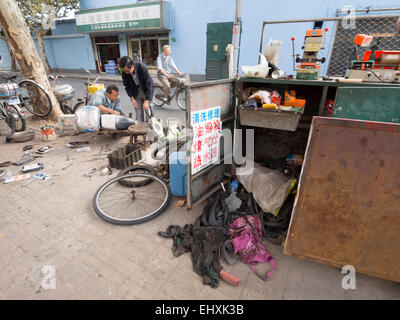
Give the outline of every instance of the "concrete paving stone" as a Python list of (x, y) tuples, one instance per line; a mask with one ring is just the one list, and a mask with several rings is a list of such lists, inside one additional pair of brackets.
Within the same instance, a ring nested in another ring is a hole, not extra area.
[[(160, 285), (161, 286), (166, 282), (159, 281), (157, 276), (156, 278), (150, 271), (143, 267), (140, 267), (140, 270), (136, 273), (138, 274), (132, 274), (132, 275), (130, 280), (139, 286), (144, 288), (153, 295), (157, 293), (160, 289)], [(134, 276), (136, 278), (132, 278)]]
[[(197, 299), (204, 300), (210, 300), (208, 301), (217, 300), (232, 300), (233, 298), (229, 295), (227, 295), (221, 292), (220, 287), (220, 286), (216, 288), (212, 288), (208, 285), (204, 285), (204, 287), (199, 294), (197, 298)], [(235, 290), (240, 291), (240, 287), (236, 288), (235, 289)]]
[(54, 248), (59, 244), (63, 242), (68, 236), (69, 235), (65, 233), (60, 231), (55, 225), (54, 229), (53, 227), (48, 227), (43, 231), (35, 235), (34, 237), (40, 241), (41, 241), (41, 244), (40, 249)]
[(88, 222), (83, 219), (79, 217), (79, 218), (72, 216), (67, 216), (59, 219), (58, 225), (58, 229), (63, 232), (68, 233), (68, 234), (73, 233), (77, 230), (83, 228), (86, 223)]
[(312, 273), (302, 268), (294, 264), (289, 266), (286, 284), (283, 294), (282, 299), (307, 299), (319, 300), (328, 299), (344, 299), (344, 291), (341, 287), (341, 280), (337, 279), (333, 279), (325, 276), (325, 273), (323, 269), (317, 272)]
[(74, 264), (77, 269), (78, 270), (83, 273), (86, 277), (90, 276), (105, 264), (97, 258), (91, 255), (85, 250), (79, 250), (74, 256), (70, 257), (70, 261)]
[(103, 225), (99, 227), (98, 225), (99, 224), (92, 221), (85, 224), (82, 229), (84, 233), (85, 233), (94, 238), (96, 238), (105, 234), (106, 232), (106, 230)]
[(24, 238), (19, 240), (22, 241), (18, 243), (17, 246), (19, 248), (23, 250), (25, 254), (26, 253), (30, 253), (29, 254), (35, 251), (41, 245), (41, 241), (35, 237), (30, 237), (27, 239)]
[(113, 236), (123, 243), (127, 242), (132, 241), (136, 233), (133, 231), (135, 230), (130, 227), (132, 226), (122, 227), (115, 229), (115, 231), (113, 231)]
[(122, 285), (118, 289), (117, 293), (118, 299), (129, 300), (150, 300), (154, 297), (150, 290), (147, 289), (141, 286), (138, 286), (136, 282), (128, 280)]
[(157, 240), (158, 235), (151, 236), (147, 236), (139, 233), (136, 233), (132, 241), (135, 245), (135, 247), (139, 248), (139, 249), (144, 252), (148, 254), (146, 255), (151, 255), (155, 252), (158, 252), (158, 247), (160, 246), (160, 242), (158, 238)]
[(126, 258), (133, 261), (139, 265), (143, 265), (148, 258), (151, 254), (151, 252), (146, 252), (143, 248), (143, 247), (137, 245), (137, 243), (134, 239), (133, 241), (127, 242), (120, 248), (118, 252)]
[[(254, 272), (249, 273), (247, 280), (239, 297), (239, 299), (243, 299), (272, 300), (278, 300), (282, 298), (283, 293), (286, 283), (287, 273), (280, 270), (276, 272), (273, 276), (265, 281), (262, 280), (253, 273)], [(259, 274), (264, 274), (263, 272)]]
[(23, 224), (13, 221), (12, 221), (7, 224), (7, 227), (0, 229), (0, 233), (3, 235), (2, 238), (6, 238), (11, 240), (15, 243), (19, 243), (20, 242), (25, 240), (23, 239), (27, 239), (30, 237), (27, 229)]
[(80, 270), (78, 268), (72, 261), (70, 261), (55, 269), (57, 270), (56, 271), (56, 277), (57, 281), (60, 280), (68, 289), (72, 291), (76, 291), (82, 284), (83, 282), (87, 280), (87, 276)]
[[(16, 244), (14, 240), (11, 239), (6, 235), (0, 238), (0, 258), (4, 255), (8, 254), (12, 249), (16, 248)], [(4, 232), (3, 230), (2, 232)]]
[(163, 279), (167, 277), (171, 274), (174, 269), (175, 271), (181, 261), (177, 259), (172, 260), (166, 259), (164, 259), (160, 252), (154, 252), (150, 257), (144, 264), (145, 269), (146, 268), (153, 274), (157, 277), (157, 276), (161, 279)]
[(103, 264), (99, 269), (94, 272), (92, 277), (89, 277), (89, 281), (91, 279), (96, 279), (101, 282), (107, 285), (111, 288), (115, 288), (119, 287), (125, 282), (129, 279), (127, 277), (121, 273), (111, 266), (109, 265)]
[(170, 278), (163, 282), (161, 284), (156, 291), (155, 296), (157, 292), (157, 299), (165, 299), (162, 297), (171, 297), (174, 299), (183, 300), (187, 299), (189, 300), (193, 299), (197, 299), (200, 293), (203, 288), (203, 280), (201, 276), (194, 273), (186, 274), (178, 270), (172, 274)]
[(98, 241), (93, 241), (89, 246), (84, 249), (87, 253), (95, 257), (99, 260), (106, 264), (110, 261), (111, 261), (112, 256), (114, 255), (116, 251), (110, 246), (106, 246), (108, 245), (101, 239)]
[(90, 300), (94, 299), (99, 300), (113, 300), (118, 299), (118, 294), (119, 286), (113, 286), (105, 279), (101, 277), (96, 273), (86, 279), (82, 284), (76, 291), (75, 299), (81, 299)]
[(129, 279), (134, 279), (136, 276), (143, 269), (139, 265), (132, 260), (127, 258), (119, 253), (116, 253), (110, 260), (108, 264), (111, 267), (121, 274), (123, 276)]
[[(351, 300), (355, 299), (376, 300), (400, 300), (400, 283), (393, 282), (382, 279), (375, 278), (367, 275), (356, 273), (356, 289), (344, 290), (345, 298)], [(345, 274), (341, 274), (341, 278), (345, 276)]]
[(10, 249), (9, 251), (1, 256), (0, 259), (4, 259), (4, 260), (8, 261), (8, 264), (11, 264), (17, 259), (23, 255), (24, 255), (24, 251), (21, 249), (17, 247)]
[(74, 293), (75, 292), (71, 291), (69, 287), (61, 281), (60, 280), (56, 280), (55, 287), (55, 289), (45, 289), (41, 286), (37, 288), (36, 289), (33, 296), (32, 296), (31, 300), (60, 300), (71, 299), (72, 296), (73, 298)]

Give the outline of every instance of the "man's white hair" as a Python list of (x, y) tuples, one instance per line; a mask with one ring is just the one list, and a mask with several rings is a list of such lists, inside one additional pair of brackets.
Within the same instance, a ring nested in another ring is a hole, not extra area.
[(163, 51), (167, 50), (165, 49), (170, 49), (170, 45), (164, 45), (162, 48)]

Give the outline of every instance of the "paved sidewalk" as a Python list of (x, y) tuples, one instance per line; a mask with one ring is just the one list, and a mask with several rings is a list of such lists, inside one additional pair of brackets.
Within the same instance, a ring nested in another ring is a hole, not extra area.
[[(0, 299), (203, 299), (207, 300), (226, 299), (400, 299), (400, 284), (357, 274), (357, 290), (343, 290), (341, 286), (344, 275), (336, 268), (283, 255), (283, 247), (265, 244), (274, 257), (278, 268), (276, 274), (267, 281), (261, 281), (247, 266), (240, 262), (230, 267), (221, 259), (222, 264), (228, 272), (243, 279), (238, 288), (232, 287), (223, 282), (215, 289), (203, 285), (201, 277), (194, 273), (189, 253), (176, 258), (171, 254), (172, 241), (158, 236), (157, 232), (173, 224), (183, 225), (194, 221), (201, 214), (202, 206), (188, 212), (185, 208), (175, 208), (173, 200), (167, 211), (157, 218), (145, 224), (125, 227), (112, 225), (101, 220), (92, 210), (92, 199), (97, 188), (110, 178), (96, 174), (91, 178), (83, 177), (84, 173), (108, 163), (104, 156), (93, 162), (93, 155), (98, 154), (102, 146), (108, 145), (112, 149), (128, 141), (128, 137), (120, 137), (114, 140), (110, 136), (88, 133), (77, 136), (58, 137), (54, 143), (43, 143), (36, 125), (36, 140), (21, 144), (4, 144), (4, 136), (0, 136), (0, 162), (17, 159), (22, 156), (23, 145), (34, 144), (34, 149), (47, 145), (55, 145), (57, 149), (43, 156), (44, 172), (54, 176), (49, 181), (36, 181), (22, 188), (23, 181), (0, 185)], [(65, 146), (66, 142), (90, 140), (91, 152), (79, 153)], [(50, 277), (53, 266), (55, 270), (56, 289), (45, 289), (51, 284)], [(266, 272), (270, 265), (264, 264), (257, 267), (260, 272)], [(17, 175), (20, 167), (13, 166), (6, 168)]]

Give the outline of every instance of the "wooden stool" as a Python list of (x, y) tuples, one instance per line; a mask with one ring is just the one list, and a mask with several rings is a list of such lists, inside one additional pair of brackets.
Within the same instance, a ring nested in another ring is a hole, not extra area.
[(146, 139), (147, 134), (151, 131), (151, 128), (149, 124), (137, 124), (135, 125), (130, 125), (132, 126), (128, 127), (128, 131), (130, 135), (130, 144), (132, 144), (138, 141), (136, 141), (138, 136), (142, 136), (143, 138), (143, 142), (145, 149), (146, 150), (147, 150), (147, 146)]

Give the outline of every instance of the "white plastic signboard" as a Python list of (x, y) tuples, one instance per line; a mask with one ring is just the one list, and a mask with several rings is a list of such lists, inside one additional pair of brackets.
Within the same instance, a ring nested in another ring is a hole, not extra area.
[(191, 112), (191, 125), (193, 129), (193, 143), (191, 149), (191, 173), (193, 175), (204, 169), (214, 163), (218, 162), (219, 160), (220, 139), (222, 126), (221, 122), (220, 107), (215, 107), (204, 110)]

